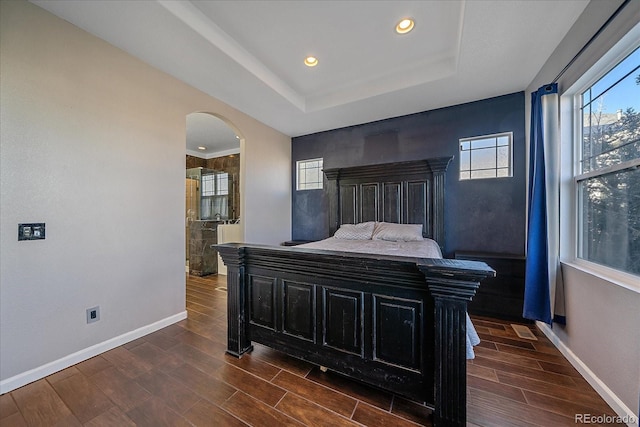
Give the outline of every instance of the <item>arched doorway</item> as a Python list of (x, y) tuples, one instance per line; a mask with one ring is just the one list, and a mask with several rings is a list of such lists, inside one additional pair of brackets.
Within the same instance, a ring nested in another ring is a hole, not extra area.
[(185, 228), (185, 265), (188, 275), (203, 276), (215, 274), (224, 269), (211, 245), (225, 241), (224, 234), (234, 237), (241, 232), (239, 224), (240, 216), (240, 166), (241, 136), (236, 128), (225, 119), (212, 113), (196, 112), (186, 116)]

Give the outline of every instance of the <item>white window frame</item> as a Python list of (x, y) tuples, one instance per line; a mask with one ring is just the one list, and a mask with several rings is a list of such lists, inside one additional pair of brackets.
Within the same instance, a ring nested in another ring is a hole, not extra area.
[(560, 211), (565, 213), (560, 216), (560, 252), (561, 262), (586, 273), (640, 294), (640, 284), (636, 275), (578, 257), (580, 228), (579, 181), (589, 177), (621, 170), (640, 163), (637, 159), (597, 171), (583, 173), (581, 168), (582, 116), (581, 118), (582, 93), (610, 71), (616, 65), (640, 46), (640, 23), (605, 54), (567, 90), (561, 95), (561, 170)]
[(228, 195), (228, 187), (229, 177), (228, 173), (224, 172), (215, 172), (213, 173), (208, 173), (202, 174), (201, 179), (201, 197), (207, 197)]
[[(316, 158), (310, 159), (300, 160), (296, 162), (296, 190), (299, 191), (315, 190), (323, 188), (323, 177), (322, 173), (323, 167), (323, 158)], [(305, 177), (301, 173), (301, 167), (304, 165), (315, 162), (319, 162), (320, 164), (318, 168), (319, 170), (319, 181), (307, 182)]]
[[(503, 137), (508, 137), (508, 162), (507, 175), (498, 176), (498, 170), (506, 169), (502, 167), (498, 167), (496, 159), (496, 167), (489, 169), (473, 169), (471, 163), (469, 165), (470, 169), (462, 171), (462, 160), (459, 161), (459, 173), (458, 175), (459, 181), (471, 181), (483, 179), (490, 179), (509, 178), (513, 177), (513, 132), (503, 132), (499, 133), (470, 137), (460, 138), (458, 147), (460, 159), (462, 159), (462, 144), (468, 142), (471, 144), (476, 141), (495, 138), (496, 139)], [(496, 176), (473, 177), (473, 172), (481, 171), (482, 170), (496, 170)], [(463, 178), (462, 176), (463, 172), (469, 172), (469, 178)], [(471, 159), (473, 151), (478, 150), (471, 148), (468, 151)], [(497, 156), (497, 146), (492, 147), (480, 148), (481, 149), (485, 149), (494, 148)]]

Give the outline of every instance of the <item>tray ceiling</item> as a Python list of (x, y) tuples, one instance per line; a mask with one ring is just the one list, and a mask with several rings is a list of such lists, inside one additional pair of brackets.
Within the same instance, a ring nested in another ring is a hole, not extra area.
[[(520, 0), (503, 1), (186, 1), (147, 0), (143, 1), (48, 1), (32, 1), (43, 8), (177, 78), (290, 136), (296, 136), (433, 109), (523, 90), (533, 79), (589, 2), (579, 0), (560, 0), (553, 2), (553, 14), (549, 2)], [(408, 15), (417, 22), (413, 31), (401, 36), (394, 32), (395, 23)], [(311, 69), (302, 63), (307, 54), (316, 56), (320, 63)]]

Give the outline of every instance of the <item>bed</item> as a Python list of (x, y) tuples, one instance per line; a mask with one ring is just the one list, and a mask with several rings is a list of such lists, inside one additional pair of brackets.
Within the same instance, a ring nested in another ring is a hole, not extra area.
[[(342, 225), (333, 237), (310, 243), (300, 244), (299, 248), (305, 248), (386, 256), (401, 256), (415, 258), (442, 258), (442, 253), (438, 243), (431, 239), (424, 238), (420, 229), (420, 225), (387, 223), (370, 221), (365, 223)], [(471, 359), (475, 358), (473, 347), (480, 343), (480, 339), (470, 318), (467, 313), (466, 320), (466, 358)]]
[[(466, 406), (467, 302), (473, 298), (481, 280), (496, 273), (484, 263), (412, 255), (411, 241), (400, 244), (407, 253), (391, 255), (337, 248), (319, 248), (315, 245), (288, 247), (231, 243), (217, 246), (227, 269), (228, 311), (228, 353), (238, 357), (252, 350), (252, 342), (259, 343), (433, 408), (433, 424), (437, 426), (466, 425)], [(411, 225), (421, 231), (422, 238), (435, 241), (438, 254), (444, 243), (444, 211), (445, 173), (451, 158), (436, 158), (416, 161), (325, 170), (330, 211), (329, 235), (334, 236), (350, 224), (393, 224)]]

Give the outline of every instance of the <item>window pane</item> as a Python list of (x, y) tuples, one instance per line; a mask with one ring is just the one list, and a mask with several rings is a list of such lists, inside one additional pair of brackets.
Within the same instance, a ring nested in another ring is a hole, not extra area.
[[(631, 160), (639, 156), (640, 126), (640, 115), (631, 108), (624, 110), (620, 109), (614, 113), (607, 113), (604, 109), (591, 113), (585, 125), (585, 136), (583, 140), (583, 172), (599, 169), (617, 164), (627, 160)], [(616, 86), (610, 90), (614, 95), (623, 90), (625, 86)], [(637, 94), (640, 98), (640, 88)]]
[(584, 259), (635, 274), (640, 274), (640, 169), (636, 168), (598, 176), (579, 182), (580, 210), (580, 229), (579, 256)]
[(491, 147), (495, 147), (496, 143), (496, 138), (488, 138), (486, 139), (481, 139), (473, 140), (471, 143), (471, 148), (474, 149), (486, 148)]
[(640, 64), (640, 49), (637, 49), (627, 57), (591, 87), (591, 96), (596, 98), (603, 94), (611, 85), (625, 76), (630, 73), (635, 76), (635, 72)]
[(509, 146), (510, 144), (510, 137), (506, 135), (505, 136), (501, 136), (497, 138), (497, 145), (500, 146)]
[(322, 173), (323, 159), (311, 159), (313, 160), (297, 161), (297, 190), (321, 189), (323, 185), (323, 178)]
[[(472, 138), (460, 139), (460, 180), (505, 177), (512, 176), (512, 160), (511, 156), (512, 146), (512, 133), (505, 133), (488, 136), (483, 136)], [(499, 172), (498, 169), (504, 169)]]
[(229, 184), (228, 179), (228, 173), (221, 173), (216, 175), (217, 183), (217, 189), (216, 194), (219, 195), (227, 195), (228, 193), (228, 188)]
[(496, 154), (495, 147), (491, 149), (487, 149), (473, 150), (471, 153), (471, 168), (474, 170), (483, 169), (496, 168)]
[(582, 105), (586, 105), (590, 102), (591, 98), (591, 89), (589, 89), (582, 94)]
[(202, 190), (201, 192), (202, 196), (210, 196), (214, 195), (214, 182), (213, 180), (214, 176), (210, 174), (206, 174), (208, 175), (202, 175), (201, 182), (201, 186)]
[[(618, 164), (625, 161), (640, 157), (640, 86), (636, 80), (640, 71), (640, 50), (638, 49), (602, 78), (591, 88), (583, 93), (582, 118), (582, 172), (585, 173)], [(588, 104), (590, 96), (594, 97)], [(591, 93), (589, 97), (585, 95)]]
[(490, 169), (488, 170), (475, 170), (471, 172), (471, 179), (489, 178), (493, 178), (497, 176), (496, 170), (494, 169)]
[(497, 177), (507, 177), (511, 176), (509, 172), (509, 169), (498, 169), (497, 172)]
[(470, 170), (470, 154), (468, 151), (464, 151), (460, 153), (460, 170), (462, 171), (466, 171)]
[(316, 168), (311, 168), (313, 169), (306, 169), (305, 174), (305, 183), (308, 185), (313, 184), (318, 182), (318, 171), (320, 171)]
[(510, 163), (510, 147), (498, 147), (497, 152), (497, 167), (500, 168), (508, 168)]

